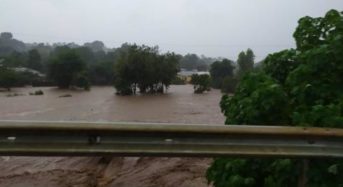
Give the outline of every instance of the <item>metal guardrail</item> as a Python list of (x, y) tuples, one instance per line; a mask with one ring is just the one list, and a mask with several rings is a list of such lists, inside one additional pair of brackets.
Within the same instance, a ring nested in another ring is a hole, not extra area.
[(201, 125), (161, 124), (135, 123), (99, 123), (77, 122), (39, 122), (17, 121), (0, 121), (0, 155), (25, 156), (105, 156), (109, 155), (114, 156), (162, 156), (199, 157), (228, 156), (261, 157), (265, 156), (282, 157), (339, 157), (343, 158), (343, 129), (317, 128), (288, 127), (280, 126), (245, 126)]

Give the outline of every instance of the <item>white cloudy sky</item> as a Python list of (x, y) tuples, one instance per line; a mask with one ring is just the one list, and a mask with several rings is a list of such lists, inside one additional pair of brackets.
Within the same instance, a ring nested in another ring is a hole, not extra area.
[(258, 61), (270, 53), (295, 46), (292, 35), (300, 17), (307, 15), (312, 16), (323, 16), (328, 10), (333, 9), (343, 10), (343, 0), (337, 0), (0, 0), (0, 32), (8, 31), (13, 33), (15, 37), (26, 42), (71, 42), (82, 43), (95, 40), (101, 40), (109, 47), (117, 47), (124, 42), (153, 45), (159, 45), (162, 51), (174, 51), (182, 54), (191, 53), (202, 54), (213, 57), (218, 56), (236, 59), (238, 52), (250, 47), (255, 51)]

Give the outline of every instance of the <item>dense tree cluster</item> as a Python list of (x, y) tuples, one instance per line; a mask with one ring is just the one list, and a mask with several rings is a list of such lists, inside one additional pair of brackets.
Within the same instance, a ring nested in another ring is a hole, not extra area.
[(252, 50), (248, 48), (246, 52), (242, 51), (238, 56), (237, 62), (238, 68), (238, 70), (237, 75), (239, 79), (243, 77), (246, 73), (252, 71), (254, 67), (254, 60), (255, 56)]
[(28, 52), (27, 64), (26, 62), (28, 68), (29, 68), (42, 72), (43, 70), (43, 68), (41, 56), (37, 50), (35, 49), (33, 49)]
[(211, 58), (202, 55), (199, 57), (198, 55), (194, 54), (187, 54), (183, 56), (180, 55), (181, 60), (180, 61), (180, 68), (184, 69), (188, 71), (196, 70), (201, 71), (208, 71), (209, 67), (209, 65), (219, 59)]
[(212, 64), (211, 65), (210, 71), (211, 79), (212, 79), (211, 84), (213, 88), (221, 89), (222, 91), (227, 93), (229, 92), (233, 92), (236, 84), (235, 85), (236, 80), (235, 82), (234, 72), (235, 66), (233, 61), (226, 59), (221, 60), (223, 61), (216, 61)]
[[(73, 50), (73, 51), (81, 60), (85, 67), (80, 75), (75, 75), (71, 84), (76, 85), (77, 82), (83, 82), (84, 86), (85, 81), (92, 84), (101, 85), (112, 85), (113, 83), (114, 72), (113, 68), (118, 56), (124, 45), (122, 47), (115, 49), (108, 49), (102, 42), (98, 41), (87, 43), (81, 46), (73, 43), (57, 43), (50, 45), (51, 44), (35, 43), (24, 43), (18, 40), (14, 39), (12, 33), (5, 32), (0, 34), (0, 58), (1, 64), (15, 71), (19, 68), (20, 69), (28, 68), (28, 71), (24, 71), (16, 72), (15, 75), (18, 81), (12, 84), (14, 86), (19, 86), (27, 84), (36, 85), (55, 85), (56, 76), (43, 76), (46, 75), (51, 75), (51, 62), (57, 59), (62, 49), (68, 48)], [(37, 73), (31, 73), (31, 70), (37, 70), (42, 76), (37, 76)], [(51, 80), (48, 78), (54, 78)]]
[(89, 84), (79, 83), (83, 76), (83, 74), (86, 68), (84, 63), (81, 58), (76, 52), (74, 49), (71, 49), (67, 47), (61, 47), (57, 49), (56, 48), (55, 54), (53, 56), (49, 65), (49, 76), (56, 82), (58, 87), (61, 88), (68, 88), (72, 85), (73, 85), (77, 86), (81, 84), (85, 89), (89, 89)]
[[(123, 57), (130, 50), (131, 55), (133, 45), (125, 43), (118, 48), (107, 48), (102, 41), (98, 41), (90, 42), (80, 45), (73, 43), (56, 43), (52, 44), (38, 43), (25, 43), (13, 38), (12, 34), (8, 32), (0, 33), (0, 60), (3, 60), (2, 64), (10, 68), (27, 68), (37, 71), (43, 75), (53, 75), (51, 62), (56, 60), (58, 55), (63, 48), (70, 48), (80, 59), (84, 67), (81, 74), (73, 76), (71, 83), (67, 82), (66, 85), (75, 85), (76, 77), (80, 77), (76, 80), (86, 80), (93, 85), (112, 85), (115, 83), (118, 85), (124, 84), (120, 79), (114, 82), (115, 77), (121, 77), (118, 75), (115, 76), (115, 64), (123, 62)], [(207, 71), (210, 64), (218, 59), (201, 56), (194, 54), (181, 55), (172, 53), (163, 54), (163, 55), (151, 51), (155, 57), (151, 59), (151, 54), (147, 53), (141, 54), (149, 56), (142, 58), (146, 61), (157, 61), (162, 63), (149, 62), (149, 65), (157, 65), (155, 75), (160, 74), (158, 79), (164, 80), (158, 80), (161, 84), (151, 83), (151, 80), (147, 80), (147, 85), (140, 84), (141, 88), (138, 89), (142, 92), (161, 92), (171, 84), (184, 84), (184, 81), (176, 78), (171, 80), (169, 78), (175, 71), (175, 66), (168, 72), (157, 71), (157, 68), (163, 68), (170, 65), (172, 61), (179, 61), (178, 69)], [(57, 84), (56, 79), (57, 75), (40, 77), (26, 72), (24, 76), (28, 81), (19, 81), (24, 84), (45, 85), (53, 85)], [(16, 76), (21, 75), (17, 73)], [(66, 78), (68, 81), (70, 78)]]
[(193, 85), (194, 89), (194, 93), (198, 94), (202, 93), (206, 91), (210, 91), (211, 81), (211, 79), (209, 75), (207, 74), (203, 74), (197, 75), (199, 74), (193, 74), (191, 77), (191, 84)]
[(12, 34), (8, 32), (4, 32), (0, 34), (0, 56), (5, 56), (11, 54), (11, 53), (16, 51), (17, 52), (24, 52), (26, 47), (24, 43), (18, 40), (14, 39)]
[(118, 94), (123, 95), (128, 95), (135, 94), (139, 91), (141, 93), (157, 93), (155, 92), (163, 93), (170, 85), (179, 70), (179, 56), (173, 53), (159, 54), (157, 47), (153, 47), (133, 45), (128, 45), (127, 48), (120, 53), (118, 60), (114, 67), (115, 75), (115, 83), (114, 85), (116, 89)]
[(14, 71), (9, 68), (4, 66), (5, 65), (0, 64), (0, 87), (8, 90), (16, 84), (18, 80), (16, 79), (18, 79), (16, 74), (15, 71)]
[[(212, 64), (211, 65), (210, 72), (212, 80), (212, 87), (215, 88), (220, 89), (224, 93), (234, 93), (238, 82), (244, 77), (244, 75), (250, 72), (254, 71), (254, 54), (252, 50), (247, 48), (247, 52), (243, 51), (239, 53), (237, 61), (237, 64), (230, 60), (226, 59), (224, 59), (220, 61), (216, 61)], [(237, 71), (233, 70), (237, 69)]]
[[(227, 119), (225, 124), (278, 125), (309, 126), (342, 128), (343, 119), (343, 13), (331, 9), (324, 17), (317, 18), (305, 17), (300, 19), (299, 24), (294, 34), (297, 48), (283, 51), (269, 55), (264, 61), (260, 71), (251, 73), (242, 77), (234, 96), (224, 95), (221, 101), (221, 108)], [(313, 187), (320, 187), (343, 186), (343, 161), (338, 159), (319, 160), (315, 159), (247, 159), (217, 158), (207, 172), (207, 179), (217, 187), (231, 186), (248, 187), (257, 187), (261, 186), (272, 187), (292, 187), (301, 184)]]

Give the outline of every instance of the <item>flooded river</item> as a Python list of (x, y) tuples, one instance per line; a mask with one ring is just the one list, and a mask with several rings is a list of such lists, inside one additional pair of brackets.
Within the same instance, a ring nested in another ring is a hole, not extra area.
[[(110, 121), (143, 122), (179, 123), (194, 124), (224, 124), (224, 118), (220, 111), (219, 104), (221, 93), (217, 90), (202, 94), (193, 94), (193, 87), (188, 85), (172, 86), (165, 95), (116, 96), (113, 87), (94, 87), (89, 92), (74, 90), (61, 90), (54, 88), (14, 88), (11, 94), (16, 93), (21, 96), (8, 97), (9, 92), (0, 92), (0, 120), (34, 120), (57, 121), (88, 121), (99, 122)], [(0, 186), (26, 187), (35, 186), (108, 186), (118, 187), (123, 186), (131, 187), (140, 186), (152, 187), (156, 186), (201, 187), (207, 185), (204, 175), (211, 159), (203, 158), (114, 158), (104, 160), (97, 157), (0, 157)], [(40, 89), (45, 93), (41, 96), (32, 96), (28, 94)]]
[[(30, 96), (29, 93), (39, 89), (35, 88), (21, 88), (13, 89), (12, 93), (25, 94), (24, 96), (6, 97), (7, 92), (0, 92), (0, 119), (27, 120), (62, 120), (103, 121), (125, 121), (156, 122), (191, 123), (196, 124), (201, 123), (210, 124), (223, 124), (224, 118), (220, 112), (219, 103), (221, 95), (218, 90), (212, 90), (211, 92), (203, 94), (193, 94), (193, 88), (188, 84), (183, 86), (173, 86), (168, 90), (167, 94), (159, 95), (118, 96), (114, 94), (115, 90), (111, 87), (93, 87), (90, 92), (78, 91), (59, 90), (55, 88), (40, 88), (45, 94), (41, 96)], [(73, 97), (59, 97), (69, 94)]]

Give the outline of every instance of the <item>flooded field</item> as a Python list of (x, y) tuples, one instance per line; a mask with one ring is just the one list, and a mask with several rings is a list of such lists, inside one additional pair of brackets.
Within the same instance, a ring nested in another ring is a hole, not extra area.
[[(115, 96), (115, 90), (111, 87), (93, 87), (90, 92), (71, 90), (59, 90), (55, 88), (16, 88), (10, 93), (20, 95), (8, 97), (9, 92), (0, 92), (0, 120), (28, 120), (63, 121), (93, 121), (97, 122), (108, 121), (147, 122), (176, 123), (205, 124), (224, 124), (224, 118), (220, 111), (219, 104), (221, 93), (217, 90), (202, 94), (193, 94), (193, 88), (189, 85), (173, 86), (168, 90), (167, 94), (161, 95)], [(19, 187), (42, 186), (101, 186), (126, 187), (144, 186), (148, 187), (169, 186), (197, 187), (208, 186), (204, 176), (211, 159), (203, 158), (112, 158), (103, 159), (96, 157), (0, 157), (0, 186), (14, 186)], [(41, 89), (45, 95), (37, 96), (32, 96), (28, 93)]]

